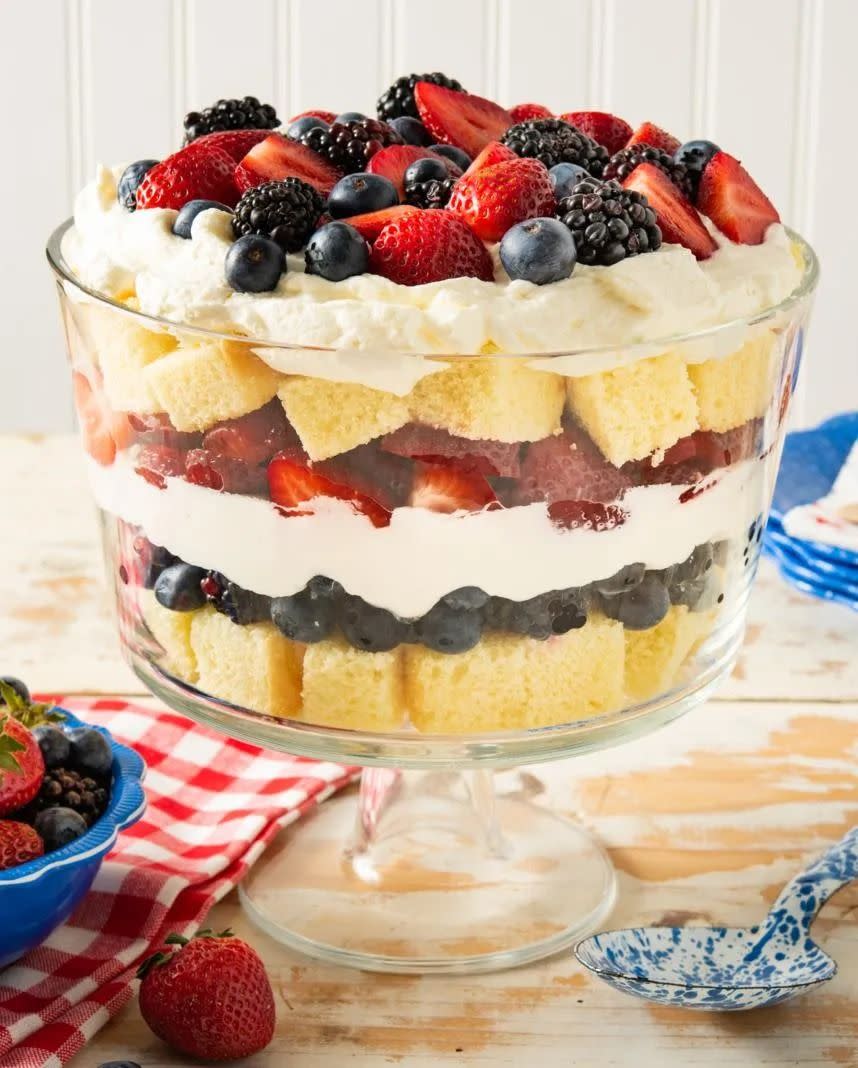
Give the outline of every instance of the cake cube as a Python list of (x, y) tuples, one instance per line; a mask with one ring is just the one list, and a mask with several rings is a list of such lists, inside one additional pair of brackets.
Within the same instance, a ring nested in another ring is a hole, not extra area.
[(528, 369), (525, 360), (514, 358), (461, 357), (451, 362), (449, 369), (426, 377), (417, 383), (409, 397), (412, 419), (469, 439), (485, 439), (504, 442), (536, 441), (557, 433), (560, 429), (565, 399), (563, 378), (555, 374)]
[(574, 415), (610, 462), (617, 466), (631, 460), (639, 460), (668, 447), (697, 428), (697, 403), (685, 361), (676, 353), (667, 353), (609, 371), (568, 379), (568, 398)]
[(191, 642), (191, 625), (198, 612), (177, 612), (165, 608), (157, 601), (153, 592), (149, 590), (140, 590), (139, 603), (142, 616), (151, 634), (163, 650), (163, 656), (159, 658), (159, 665), (170, 674), (189, 683), (195, 683), (198, 676), (196, 658)]
[(385, 652), (367, 652), (355, 649), (341, 638), (311, 644), (307, 647), (304, 662), (302, 719), (310, 723), (357, 730), (390, 731), (401, 729), (405, 723), (405, 706), (403, 688), (403, 660), (401, 648)]
[(226, 616), (209, 607), (195, 613), (191, 626), (191, 643), (198, 666), (198, 688), (204, 692), (242, 707), (277, 717), (292, 717), (299, 713), (300, 705), (303, 646), (285, 638), (272, 623), (235, 624)]
[(621, 707), (623, 695), (623, 629), (620, 623), (592, 615), (585, 627), (544, 641), (508, 634), (488, 633), (474, 649), (457, 655), (442, 654), (417, 645), (406, 649), (406, 696), (413, 724), (422, 732), (451, 734), (530, 728), (570, 722), (599, 715)]
[(625, 688), (628, 698), (635, 701), (647, 699), (672, 687), (686, 658), (707, 635), (713, 624), (715, 611), (692, 612), (685, 606), (673, 606), (657, 626), (641, 631), (625, 631)]
[(697, 399), (699, 425), (701, 429), (723, 432), (764, 415), (772, 394), (776, 360), (776, 336), (771, 330), (757, 335), (735, 352), (725, 357), (688, 365), (688, 371)]
[(164, 411), (144, 371), (151, 364), (177, 348), (176, 338), (169, 334), (146, 329), (129, 318), (114, 315), (110, 321), (105, 315), (95, 333), (97, 360), (103, 375), (105, 393), (113, 410), (149, 413)]
[(401, 427), (409, 420), (407, 402), (397, 395), (358, 384), (336, 382), (310, 377), (293, 377), (281, 383), (278, 393), (288, 419), (297, 432), (304, 448), (311, 460), (320, 461), (345, 452)]
[(167, 412), (174, 427), (181, 431), (201, 431), (220, 421), (239, 417), (260, 408), (274, 397), (280, 380), (278, 374), (256, 357), (247, 346), (234, 342), (208, 342), (184, 346), (144, 368), (143, 373), (162, 411)]

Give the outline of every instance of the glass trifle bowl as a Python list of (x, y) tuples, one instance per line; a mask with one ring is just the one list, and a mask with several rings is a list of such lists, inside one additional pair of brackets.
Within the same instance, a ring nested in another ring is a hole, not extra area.
[(241, 890), (251, 918), (276, 938), (309, 954), (364, 968), (400, 971), (476, 971), (523, 963), (567, 946), (606, 918), (616, 884), (608, 856), (585, 829), (517, 795), (495, 796), (492, 771), (523, 763), (559, 759), (632, 739), (698, 706), (730, 670), (739, 647), (817, 274), (813, 251), (797, 234), (788, 233), (801, 281), (787, 298), (755, 314), (685, 335), (563, 352), (439, 354), (311, 347), (158, 319), (84, 285), (63, 257), (64, 224), (47, 250), (56, 276), (91, 484), (100, 513), (123, 653), (152, 693), (199, 722), (274, 750), (362, 766), (359, 797), (336, 797), (270, 848)]

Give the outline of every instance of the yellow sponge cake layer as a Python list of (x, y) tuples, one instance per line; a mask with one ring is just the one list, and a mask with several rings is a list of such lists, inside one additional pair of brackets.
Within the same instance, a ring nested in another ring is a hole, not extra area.
[(357, 650), (341, 639), (318, 642), (307, 647), (304, 662), (302, 719), (310, 723), (357, 730), (392, 731), (402, 728), (406, 720), (402, 668), (402, 649), (373, 653)]
[(770, 330), (754, 338), (730, 356), (688, 365), (688, 372), (697, 398), (699, 427), (704, 430), (722, 432), (741, 425), (764, 414), (769, 403), (773, 386), (776, 337)]
[(191, 642), (191, 625), (198, 612), (178, 612), (163, 608), (150, 590), (140, 590), (140, 606), (143, 618), (150, 632), (163, 650), (163, 656), (159, 658), (159, 665), (172, 675), (190, 683), (196, 682), (198, 676), (196, 658)]
[(113, 410), (147, 413), (158, 412), (164, 410), (144, 373), (147, 367), (178, 347), (176, 339), (168, 333), (149, 330), (141, 326), (129, 316), (93, 309), (88, 319), (92, 350), (103, 374), (105, 394)]
[(708, 633), (713, 623), (715, 612), (691, 612), (686, 606), (676, 606), (671, 608), (663, 620), (653, 628), (643, 631), (625, 631), (625, 689), (629, 698), (637, 701), (646, 699), (672, 688), (684, 660)]

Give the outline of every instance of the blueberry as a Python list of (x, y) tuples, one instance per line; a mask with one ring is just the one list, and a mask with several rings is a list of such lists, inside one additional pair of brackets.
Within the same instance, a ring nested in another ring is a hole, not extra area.
[(666, 585), (654, 574), (649, 572), (636, 587), (629, 591), (615, 596), (602, 597), (602, 606), (606, 615), (623, 623), (626, 629), (636, 631), (649, 629), (657, 625), (666, 615), (670, 607), (670, 600)]
[(34, 821), (34, 828), (44, 842), (45, 852), (51, 852), (57, 850), (81, 837), (87, 830), (87, 823), (80, 814), (70, 808), (58, 807), (44, 810), (37, 815)]
[(440, 601), (455, 611), (478, 611), (485, 607), (490, 600), (489, 595), (477, 587), (462, 587), (443, 596)]
[(38, 743), (47, 769), (68, 765), (71, 752), (71, 740), (68, 734), (55, 726), (46, 724), (36, 727), (32, 732)]
[(233, 214), (232, 209), (223, 203), (211, 200), (201, 199), (196, 199), (188, 202), (181, 208), (173, 224), (172, 230), (175, 235), (185, 239), (190, 239), (192, 235), (192, 224), (197, 215), (206, 210), (215, 209)]
[(563, 162), (549, 168), (549, 177), (555, 194), (555, 198), (558, 202), (565, 197), (571, 194), (574, 186), (583, 179), (590, 177), (589, 173), (582, 167), (576, 164)]
[(369, 265), (369, 245), (359, 232), (346, 223), (337, 221), (326, 224), (312, 235), (305, 251), (305, 263), (306, 273), (318, 275), (328, 280), (336, 282), (366, 272)]
[(113, 756), (110, 744), (106, 737), (98, 731), (89, 727), (78, 727), (68, 732), (71, 748), (70, 760), (74, 769), (86, 774), (103, 778), (110, 775), (113, 763)]
[(539, 285), (549, 284), (569, 277), (575, 267), (577, 256), (575, 241), (569, 229), (557, 219), (545, 217), (526, 220), (515, 225), (504, 234), (500, 244), (500, 259), (510, 279), (520, 279)]
[(625, 566), (613, 575), (607, 578), (594, 583), (594, 587), (598, 592), (608, 596), (614, 596), (627, 591), (639, 584), (644, 577), (646, 566), (642, 563), (634, 563)]
[(153, 589), (159, 577), (165, 569), (181, 561), (176, 556), (164, 548), (150, 543), (150, 549), (143, 576), (143, 584), (145, 589)]
[(714, 561), (714, 550), (711, 542), (696, 546), (687, 559), (674, 566), (672, 570), (672, 580), (677, 583), (685, 583), (703, 576), (711, 569)]
[(241, 292), (263, 292), (275, 289), (278, 283), (285, 264), (284, 252), (281, 246), (270, 238), (249, 233), (237, 239), (228, 249), (225, 260), (225, 275), (227, 283), (235, 290)]
[(412, 116), (401, 116), (390, 119), (388, 124), (398, 133), (405, 143), (421, 147), (428, 147), (431, 141), (431, 137), (422, 122)]
[(154, 159), (143, 159), (130, 164), (126, 167), (121, 176), (117, 188), (117, 200), (125, 209), (131, 212), (136, 211), (136, 191), (146, 175), (159, 161)]
[(429, 648), (437, 652), (453, 654), (465, 652), (478, 644), (482, 631), (482, 623), (479, 612), (473, 611), (459, 611), (452, 608), (442, 600), (437, 603), (428, 613), (414, 625), (415, 637)]
[(271, 620), (287, 638), (304, 643), (315, 643), (328, 637), (335, 626), (339, 599), (343, 591), (339, 584), (322, 576), (317, 576), (307, 584), (304, 590), (295, 595), (273, 599), (271, 606)]
[(386, 209), (399, 203), (399, 194), (393, 183), (384, 176), (359, 172), (345, 176), (335, 185), (328, 198), (327, 209), (332, 218), (337, 219)]
[(154, 587), (155, 599), (164, 607), (173, 611), (187, 612), (203, 607), (206, 602), (206, 597), (201, 588), (201, 584), (208, 574), (205, 570), (185, 563), (177, 563), (165, 569), (158, 578)]
[[(29, 704), (31, 700), (30, 692), (26, 684), (16, 677), (9, 676), (0, 678), (0, 681), (10, 687), (25, 703)], [(0, 696), (0, 706), (6, 704)]]
[(449, 177), (449, 173), (447, 167), (443, 161), (429, 157), (415, 161), (406, 168), (403, 178), (405, 186), (432, 180), (442, 181)]
[(315, 116), (307, 115), (309, 116), (303, 116), (293, 121), (289, 126), (286, 132), (289, 138), (295, 140), (299, 140), (303, 134), (312, 129), (318, 128), (326, 131), (330, 129), (329, 125), (325, 120)]
[(443, 144), (434, 144), (429, 146), (434, 153), (444, 156), (452, 161), (464, 171), (469, 167), (472, 161), (470, 156), (461, 149), (455, 146)]
[(703, 171), (713, 156), (721, 149), (711, 141), (703, 140), (693, 140), (680, 146), (674, 154), (674, 160), (684, 166), (690, 179), (694, 198), (695, 199)]
[(409, 638), (409, 627), (387, 610), (368, 604), (359, 596), (345, 596), (340, 606), (338, 617), (340, 627), (345, 637), (353, 647), (370, 652), (381, 652), (391, 650)]
[(362, 121), (368, 118), (366, 115), (362, 113), (354, 111), (348, 111), (336, 115), (335, 122), (343, 124), (349, 122)]
[(492, 629), (508, 631), (541, 640), (585, 626), (587, 618), (587, 595), (577, 587), (564, 590), (552, 591), (521, 602), (512, 601), (502, 598), (492, 598), (485, 610), (486, 625)]

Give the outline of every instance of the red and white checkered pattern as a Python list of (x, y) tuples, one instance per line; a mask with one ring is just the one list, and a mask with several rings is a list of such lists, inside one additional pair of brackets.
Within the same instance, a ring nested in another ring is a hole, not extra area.
[(352, 779), (355, 771), (339, 765), (270, 754), (244, 743), (224, 738), (168, 711), (155, 711), (118, 700), (59, 702), (86, 721), (108, 726), (116, 739), (136, 749), (148, 764), (146, 783), (148, 809), (141, 821), (123, 834), (99, 872), (91, 892), (73, 917), (40, 947), (0, 974), (0, 1068), (57, 1068), (66, 1064), (132, 996), (136, 965), (172, 931), (190, 934), (198, 928), (210, 907), (236, 885), (278, 830)]

